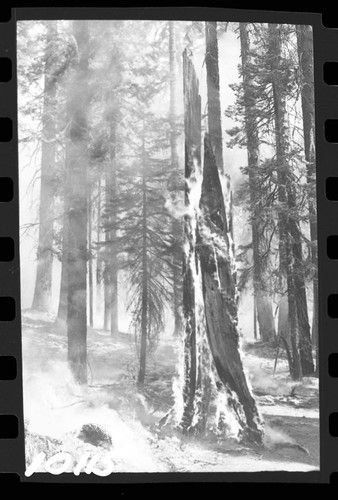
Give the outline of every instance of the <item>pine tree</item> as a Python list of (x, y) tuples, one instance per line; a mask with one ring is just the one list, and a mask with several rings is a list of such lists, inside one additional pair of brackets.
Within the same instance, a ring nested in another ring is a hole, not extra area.
[[(293, 359), (292, 375), (298, 379), (302, 374), (307, 375), (313, 372), (313, 366), (306, 298), (305, 282), (302, 267), (302, 240), (298, 222), (293, 213), (297, 208), (295, 186), (292, 181), (289, 164), (289, 153), (288, 126), (286, 119), (285, 94), (287, 90), (283, 83), (286, 69), (282, 57), (281, 48), (282, 34), (280, 25), (269, 24), (268, 32), (269, 40), (269, 58), (274, 105), (276, 149), (276, 166), (279, 183), (279, 201), (286, 207), (280, 211), (279, 221), (280, 257), (287, 276), (288, 304), (290, 327), (290, 336), (292, 345)], [(298, 351), (297, 342), (299, 342), (299, 356)]]
[(242, 61), (243, 89), (243, 102), (245, 118), (246, 142), (248, 154), (248, 166), (247, 171), (249, 179), (252, 237), (253, 267), (254, 305), (257, 311), (257, 316), (259, 327), (260, 335), (263, 342), (275, 343), (276, 335), (271, 303), (264, 288), (265, 280), (263, 276), (262, 259), (260, 244), (261, 235), (262, 231), (260, 227), (262, 225), (261, 216), (261, 199), (260, 195), (258, 171), (260, 167), (259, 154), (259, 147), (260, 143), (256, 112), (256, 96), (252, 71), (252, 63), (250, 59), (250, 53), (248, 23), (240, 23), (241, 57)]
[(171, 289), (172, 285), (171, 280), (172, 266), (170, 249), (172, 244), (171, 225), (171, 219), (165, 207), (164, 191), (160, 188), (166, 184), (168, 162), (157, 157), (158, 145), (160, 141), (158, 131), (155, 139), (154, 130), (160, 130), (163, 122), (156, 120), (151, 124), (151, 116), (142, 110), (139, 117), (141, 129), (136, 125), (135, 136), (142, 136), (142, 142), (134, 150), (137, 161), (129, 178), (129, 182), (125, 182), (116, 201), (120, 208), (120, 215), (118, 219), (116, 228), (120, 235), (117, 239), (119, 251), (125, 253), (127, 258), (121, 267), (128, 273), (131, 285), (129, 297), (129, 309), (132, 315), (132, 325), (137, 336), (140, 354), (140, 364), (138, 376), (138, 384), (141, 389), (145, 381), (147, 353), (156, 347), (160, 333), (164, 328), (164, 306), (172, 301)]
[[(139, 54), (137, 61), (133, 61), (133, 75), (125, 78), (121, 98), (122, 104), (119, 111), (123, 125), (120, 129), (117, 143), (120, 147), (116, 157), (116, 181), (118, 189), (106, 209), (103, 224), (106, 233), (105, 254), (114, 244), (122, 271), (127, 275), (130, 281), (128, 308), (132, 317), (132, 326), (136, 334), (140, 363), (138, 377), (138, 385), (141, 389), (145, 381), (147, 354), (156, 347), (159, 336), (164, 327), (164, 313), (166, 305), (173, 302), (172, 284), (173, 266), (171, 249), (173, 248), (172, 219), (166, 207), (165, 195), (170, 175), (170, 132), (168, 115), (164, 116), (151, 110), (152, 105), (164, 90), (168, 77), (168, 59), (162, 56), (162, 47), (159, 40), (155, 39), (148, 51), (149, 23), (145, 22), (139, 29), (144, 29), (144, 47), (139, 42), (139, 34), (131, 43), (137, 43)], [(162, 40), (162, 29), (159, 36)]]
[[(273, 156), (262, 161), (256, 173), (256, 196), (259, 201), (256, 211), (260, 222), (258, 229), (261, 250), (261, 267), (264, 271), (262, 278), (265, 287), (281, 297), (279, 308), (279, 334), (283, 332), (283, 341), (287, 349), (291, 350), (289, 358), (293, 360), (290, 367), (293, 377), (299, 377), (301, 373), (301, 365), (304, 374), (312, 373), (313, 366), (311, 349), (309, 343), (309, 328), (305, 280), (308, 273), (304, 253), (302, 228), (308, 217), (308, 210), (304, 202), (307, 197), (299, 177), (303, 175), (303, 167), (299, 145), (292, 139), (291, 126), (289, 120), (291, 101), (296, 109), (298, 94), (297, 67), (297, 55), (293, 48), (294, 27), (283, 25), (277, 26), (255, 25), (253, 32), (253, 46), (249, 52), (250, 60), (247, 69), (251, 74), (251, 90), (255, 103), (253, 110), (260, 147), (266, 151), (275, 150)], [(238, 95), (236, 108), (229, 109), (228, 114), (235, 112), (245, 116), (244, 95), (240, 86), (232, 86)], [(242, 131), (239, 127), (230, 131), (232, 138), (231, 143), (241, 145), (247, 143)], [(285, 296), (289, 304), (286, 309)], [(288, 321), (284, 318), (287, 313)], [(243, 172), (249, 174), (248, 169)], [(278, 253), (274, 250), (278, 246)]]

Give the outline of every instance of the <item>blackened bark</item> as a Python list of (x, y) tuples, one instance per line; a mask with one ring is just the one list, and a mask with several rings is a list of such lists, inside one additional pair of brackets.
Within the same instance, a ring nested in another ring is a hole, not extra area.
[(87, 151), (88, 140), (86, 111), (87, 103), (88, 48), (89, 40), (88, 21), (74, 21), (73, 26), (74, 37), (77, 43), (80, 56), (79, 62), (74, 69), (74, 74), (69, 91), (69, 107), (71, 119), (69, 130), (69, 187), (67, 191), (69, 195), (68, 204), (68, 286), (67, 309), (68, 361), (75, 379), (82, 384), (87, 384), (87, 282), (86, 278), (87, 262)]
[(208, 129), (213, 152), (215, 155), (217, 165), (222, 173), (224, 168), (223, 161), (222, 132), (221, 121), (220, 89), (218, 55), (217, 26), (217, 22), (205, 22), (206, 46), (206, 56), (205, 60), (207, 72), (207, 88), (208, 110)]
[(38, 240), (36, 280), (32, 304), (32, 308), (41, 311), (48, 311), (50, 306), (52, 279), (53, 253), (52, 254), (53, 240), (54, 195), (55, 157), (55, 115), (56, 79), (53, 72), (55, 68), (53, 62), (53, 43), (57, 34), (56, 21), (51, 21), (47, 23), (47, 36), (45, 54), (44, 99), (43, 104), (42, 127), (41, 166), (40, 204), (39, 215), (39, 233)]
[(244, 434), (250, 439), (256, 442), (261, 442), (263, 433), (260, 417), (253, 397), (248, 387), (239, 351), (239, 336), (237, 328), (237, 311), (236, 270), (228, 232), (226, 212), (221, 184), (215, 157), (211, 149), (208, 136), (205, 141), (205, 151), (201, 203), (200, 204), (202, 215), (199, 228), (198, 245), (201, 267), (207, 331), (211, 351), (218, 375), (225, 387), (234, 393), (235, 397), (231, 398), (234, 410), (242, 427)]
[(193, 201), (191, 197), (192, 182), (195, 176), (201, 173), (201, 99), (199, 93), (199, 84), (191, 61), (184, 50), (183, 57), (184, 91), (185, 142), (185, 177), (186, 181), (185, 194), (185, 204), (190, 212), (184, 216), (184, 234), (185, 252), (183, 262), (183, 305), (184, 327), (183, 337), (184, 345), (184, 372), (183, 401), (184, 407), (181, 426), (184, 431), (188, 431), (191, 427), (194, 415), (194, 404), (197, 385), (197, 364), (195, 290), (195, 276), (197, 269), (197, 264), (195, 248), (196, 242), (196, 222)]
[(260, 225), (259, 221), (261, 206), (260, 208), (259, 192), (257, 179), (257, 175), (259, 168), (259, 143), (258, 126), (256, 116), (256, 102), (254, 85), (250, 65), (250, 47), (248, 29), (247, 23), (240, 23), (241, 58), (242, 62), (243, 85), (245, 118), (245, 126), (248, 160), (248, 171), (250, 195), (252, 236), (253, 260), (253, 280), (255, 301), (261, 341), (273, 344), (276, 342), (276, 333), (271, 302), (264, 290), (264, 270), (261, 265), (260, 244)]
[(311, 255), (313, 270), (313, 311), (312, 334), (312, 343), (316, 350), (316, 368), (318, 371), (318, 279), (317, 224), (316, 195), (316, 166), (315, 143), (315, 117), (314, 94), (313, 50), (313, 42), (312, 27), (307, 25), (299, 25), (296, 27), (299, 62), (301, 71), (301, 92), (303, 123), (304, 137), (304, 145), (307, 176), (307, 181), (309, 189), (309, 204), (310, 226), (311, 250)]

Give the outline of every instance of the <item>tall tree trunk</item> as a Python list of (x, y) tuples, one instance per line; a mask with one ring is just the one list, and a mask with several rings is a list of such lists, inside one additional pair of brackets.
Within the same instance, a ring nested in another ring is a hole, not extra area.
[(312, 27), (307, 25), (296, 25), (299, 62), (301, 70), (302, 80), (301, 92), (305, 154), (307, 177), (307, 181), (309, 188), (309, 203), (310, 225), (311, 251), (311, 255), (313, 270), (313, 311), (312, 334), (312, 341), (313, 345), (316, 349), (316, 370), (318, 370), (318, 279), (317, 224), (316, 195), (316, 167), (315, 144), (315, 123), (314, 90), (313, 55), (313, 42)]
[(250, 193), (251, 217), (252, 237), (253, 259), (253, 276), (254, 292), (260, 335), (263, 342), (267, 342), (273, 344), (276, 342), (276, 334), (271, 302), (264, 290), (264, 271), (261, 266), (260, 243), (260, 225), (259, 220), (261, 207), (260, 206), (257, 181), (257, 173), (259, 169), (259, 144), (258, 127), (255, 116), (256, 102), (254, 91), (254, 86), (250, 68), (250, 49), (248, 29), (248, 23), (240, 23), (241, 56), (242, 64), (245, 117), (245, 125), (247, 144), (249, 185)]
[[(171, 177), (172, 179), (170, 188), (174, 191), (173, 196), (175, 197), (180, 190), (179, 181), (180, 177), (178, 151), (177, 109), (176, 105), (177, 99), (177, 74), (176, 51), (176, 44), (175, 21), (169, 21), (169, 54), (170, 76), (170, 137), (171, 159)], [(173, 288), (174, 336), (179, 335), (181, 328), (181, 320), (180, 309), (182, 305), (182, 262), (183, 256), (180, 243), (182, 238), (182, 225), (180, 220), (173, 218), (172, 227), (172, 232), (175, 239), (175, 243), (173, 255)]]
[[(110, 230), (105, 229), (105, 234), (104, 262), (103, 278), (104, 294), (104, 330), (109, 331), (109, 323), (111, 315), (111, 285), (110, 281), (111, 277), (110, 268), (110, 254), (109, 250), (110, 236)], [(110, 185), (111, 180), (110, 171), (111, 167), (110, 162), (108, 162), (105, 169), (105, 210), (108, 214), (110, 209), (111, 183)]]
[(96, 277), (97, 291), (99, 287), (102, 280), (102, 261), (100, 248), (101, 234), (102, 229), (101, 226), (101, 195), (102, 197), (101, 188), (101, 176), (98, 180), (97, 191), (97, 213), (96, 230), (97, 236), (98, 250), (96, 256)]
[(196, 249), (196, 220), (198, 207), (193, 205), (194, 200), (191, 196), (191, 190), (195, 187), (192, 183), (194, 178), (201, 174), (201, 99), (199, 93), (199, 84), (192, 63), (184, 50), (183, 57), (184, 94), (185, 148), (185, 204), (189, 212), (184, 217), (184, 246), (185, 250), (183, 262), (183, 306), (184, 328), (183, 334), (184, 350), (183, 410), (181, 425), (184, 432), (188, 432), (192, 426), (195, 409), (194, 403), (196, 394), (198, 370), (196, 314), (196, 303), (195, 294), (197, 262)]
[(268, 343), (272, 345), (276, 345), (276, 331), (271, 300), (267, 296), (265, 291), (261, 289), (257, 290), (256, 302), (257, 312), (257, 316), (259, 327), (260, 335), (262, 342)]
[[(219, 391), (226, 391), (238, 421), (244, 432), (252, 439), (260, 443), (262, 434), (258, 412), (247, 385), (238, 349), (237, 308), (233, 247), (229, 222), (230, 218), (226, 216), (224, 200), (218, 168), (209, 140), (205, 144), (205, 159), (202, 189), (202, 198), (200, 193), (202, 172), (201, 163), (201, 100), (198, 89), (198, 81), (192, 64), (185, 51), (183, 56), (185, 119), (185, 175), (186, 181), (185, 202), (188, 210), (184, 220), (185, 251), (183, 265), (184, 272), (183, 276), (184, 296), (183, 306), (184, 318), (184, 364), (182, 429), (186, 432), (204, 429), (208, 414), (208, 404), (212, 393), (211, 373), (214, 365), (220, 382)], [(214, 243), (214, 236), (223, 241), (221, 255), (218, 255), (220, 249)], [(221, 225), (215, 225), (214, 216), (221, 217)], [(204, 407), (199, 408), (199, 401), (205, 402)], [(223, 267), (219, 274), (218, 265)], [(235, 398), (231, 391), (237, 392)], [(225, 247), (228, 257), (224, 256)], [(200, 327), (203, 320), (205, 327)], [(202, 298), (199, 292), (202, 287)], [(200, 209), (203, 214), (200, 218)]]
[(208, 110), (208, 128), (212, 149), (216, 159), (216, 163), (220, 172), (224, 172), (221, 117), (220, 90), (219, 74), (218, 55), (217, 26), (217, 22), (205, 22), (206, 46), (206, 56), (205, 60), (207, 73), (207, 88)]
[[(56, 324), (62, 328), (62, 329), (66, 327), (67, 313), (68, 279), (68, 257), (69, 235), (68, 216), (70, 195), (67, 189), (70, 189), (69, 182), (70, 178), (69, 173), (69, 143), (70, 145), (69, 137), (66, 136), (65, 141), (65, 158), (64, 177), (65, 181), (63, 187), (63, 204), (62, 227), (62, 247), (61, 270), (60, 288), (58, 310), (56, 318)], [(70, 117), (68, 117), (68, 121), (70, 121)]]
[(74, 37), (77, 43), (80, 56), (79, 61), (74, 70), (74, 77), (69, 92), (69, 105), (71, 120), (69, 130), (69, 176), (68, 225), (69, 229), (68, 272), (67, 323), (68, 347), (68, 361), (73, 374), (76, 381), (82, 384), (87, 384), (87, 282), (86, 278), (87, 266), (87, 165), (88, 161), (87, 152), (88, 136), (86, 110), (88, 104), (87, 89), (89, 46), (89, 37), (88, 22), (82, 20), (73, 22)]
[(117, 213), (116, 198), (117, 186), (116, 163), (116, 121), (112, 120), (110, 124), (110, 151), (111, 173), (110, 179), (111, 189), (110, 188), (111, 196), (111, 213), (110, 218), (112, 226), (110, 233), (110, 270), (111, 302), (110, 306), (111, 316), (110, 327), (112, 336), (118, 334), (118, 267), (117, 244), (117, 231), (116, 227), (117, 221)]
[(140, 363), (138, 377), (138, 385), (140, 389), (143, 386), (145, 381), (146, 367), (147, 343), (148, 329), (148, 267), (147, 244), (147, 195), (145, 155), (145, 147), (144, 136), (143, 139), (143, 151), (142, 160), (143, 164), (142, 187), (143, 198), (142, 199), (142, 305), (141, 328), (140, 359)]
[(56, 86), (56, 79), (53, 73), (53, 44), (57, 35), (57, 26), (55, 21), (51, 21), (47, 23), (47, 36), (45, 54), (44, 99), (43, 104), (42, 127), (41, 168), (40, 202), (39, 217), (39, 231), (37, 257), (37, 266), (36, 279), (32, 307), (34, 309), (42, 311), (48, 311), (50, 306), (52, 279), (53, 256), (52, 252), (53, 242), (54, 195), (55, 157), (55, 108)]
[[(261, 442), (263, 433), (259, 414), (254, 400), (248, 387), (239, 352), (239, 337), (237, 327), (237, 306), (236, 271), (233, 236), (232, 199), (229, 178), (225, 172), (223, 158), (218, 54), (217, 35), (217, 23), (206, 23), (206, 60), (208, 95), (208, 122), (209, 136), (205, 139), (204, 150), (204, 163), (202, 189), (200, 207), (202, 214), (199, 218), (197, 248), (200, 261), (207, 334), (210, 348), (218, 376), (229, 396), (228, 400), (245, 435), (255, 442)], [(221, 183), (221, 176), (225, 176), (225, 182)]]
[[(65, 191), (64, 195), (63, 217), (62, 240), (62, 249), (61, 272), (61, 276), (60, 289), (58, 310), (56, 319), (56, 323), (62, 326), (66, 324), (67, 314), (67, 306), (68, 284), (68, 238), (69, 240), (68, 231), (68, 209), (67, 205), (69, 197)], [(65, 171), (66, 181), (65, 190), (68, 188), (68, 174), (67, 151), (66, 153), (66, 173)], [(68, 147), (66, 144), (66, 152)]]
[[(302, 240), (301, 233), (297, 223), (294, 219), (290, 218), (290, 233), (292, 241), (293, 267), (294, 277), (293, 277), (295, 292), (296, 306), (299, 329), (299, 346), (301, 366), (303, 375), (310, 375), (314, 373), (314, 366), (312, 352), (312, 346), (307, 304), (306, 288), (303, 265)], [(290, 185), (288, 196), (289, 206), (292, 211), (296, 213), (297, 207), (295, 197)]]
[[(245, 435), (252, 441), (261, 442), (263, 434), (262, 425), (255, 401), (248, 387), (239, 351), (239, 336), (237, 328), (237, 310), (236, 269), (231, 247), (230, 231), (226, 230), (227, 224), (226, 212), (220, 178), (215, 159), (208, 136), (205, 141), (205, 153), (201, 201), (200, 205), (202, 213), (198, 237), (198, 249), (201, 265), (207, 332), (210, 347), (218, 375), (221, 381), (230, 394), (229, 400), (231, 404)], [(231, 392), (235, 394), (234, 398)]]
[(289, 143), (287, 134), (288, 126), (286, 122), (285, 93), (280, 81), (281, 77), (280, 60), (281, 62), (281, 46), (280, 29), (279, 25), (273, 24), (269, 24), (269, 53), (271, 72), (273, 95), (275, 126), (276, 160), (276, 166), (278, 181), (278, 194), (279, 202), (283, 208), (278, 215), (280, 269), (281, 275), (285, 278), (287, 286), (288, 307), (288, 311), (290, 331), (290, 340), (292, 353), (292, 366), (290, 366), (290, 374), (293, 379), (300, 379), (302, 374), (298, 345), (300, 335), (297, 318), (297, 311), (295, 305), (295, 286), (293, 278), (293, 268), (292, 264), (293, 260), (290, 230), (290, 221), (288, 215), (288, 196), (287, 192), (288, 174), (287, 154), (289, 147)]
[(256, 301), (256, 297), (254, 293), (253, 298), (253, 326), (254, 334), (254, 338), (256, 341), (258, 336), (257, 333), (257, 312)]
[(287, 295), (283, 295), (280, 299), (278, 305), (278, 338), (284, 337), (289, 344), (290, 342), (290, 330), (288, 316), (288, 299)]
[(91, 193), (89, 193), (88, 198), (88, 255), (89, 253), (88, 260), (88, 288), (89, 310), (89, 323), (90, 327), (93, 327), (93, 267), (92, 244), (92, 206)]

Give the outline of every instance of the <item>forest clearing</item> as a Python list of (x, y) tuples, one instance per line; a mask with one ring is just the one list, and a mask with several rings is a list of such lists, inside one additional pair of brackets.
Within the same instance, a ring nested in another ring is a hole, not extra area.
[(312, 27), (305, 25), (201, 21), (52, 20), (18, 22), (18, 76), (20, 188), (20, 244), (26, 464), (29, 475), (37, 471), (107, 474), (117, 472), (311, 471), (319, 468), (318, 313), (316, 174)]

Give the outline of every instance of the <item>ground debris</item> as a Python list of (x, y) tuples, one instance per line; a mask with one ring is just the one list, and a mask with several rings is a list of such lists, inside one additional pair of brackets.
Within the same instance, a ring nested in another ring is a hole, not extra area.
[(96, 424), (84, 424), (81, 429), (77, 437), (86, 443), (92, 444), (94, 446), (108, 447), (109, 449), (113, 445), (111, 437), (103, 427)]
[(48, 459), (58, 452), (59, 452), (63, 442), (50, 436), (41, 435), (37, 433), (31, 432), (26, 429), (25, 432), (25, 447), (26, 461), (28, 466), (33, 461), (34, 457), (41, 453), (45, 453), (46, 459)]

